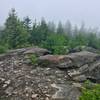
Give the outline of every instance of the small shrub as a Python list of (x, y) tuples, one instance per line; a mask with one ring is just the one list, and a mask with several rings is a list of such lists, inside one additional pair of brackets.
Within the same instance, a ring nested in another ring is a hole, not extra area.
[(34, 54), (33, 54), (29, 56), (29, 58), (32, 64), (36, 64), (37, 62), (37, 56)]
[(100, 84), (92, 85), (92, 83), (88, 81), (85, 83), (83, 90), (82, 88), (82, 94), (79, 99), (80, 100), (100, 100)]
[(52, 50), (53, 48), (53, 54), (67, 54), (68, 52), (68, 51), (67, 47), (63, 46), (53, 46)]
[(5, 53), (7, 49), (5, 48), (7, 47), (1, 46), (0, 47), (0, 54)]

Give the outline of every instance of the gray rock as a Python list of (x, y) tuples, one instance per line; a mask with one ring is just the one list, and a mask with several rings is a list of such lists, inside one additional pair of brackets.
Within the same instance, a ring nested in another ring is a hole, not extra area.
[(79, 76), (73, 77), (73, 80), (79, 82), (85, 82), (87, 79), (85, 75), (81, 75)]
[(96, 49), (92, 47), (82, 46), (78, 46), (68, 51), (71, 53), (79, 52), (83, 51), (86, 51), (94, 53), (99, 53), (99, 50)]
[[(14, 50), (2, 55), (0, 55), (0, 99), (3, 100), (31, 100), (34, 98), (37, 100), (78, 100), (79, 97), (81, 93), (80, 91), (81, 87), (80, 83), (84, 82), (87, 79), (91, 80), (92, 82), (96, 81), (94, 82), (100, 83), (100, 55), (98, 54), (84, 51), (82, 52), (73, 53), (66, 55), (45, 55), (46, 52), (42, 49), (37, 48), (33, 47), (35, 48), (25, 48)], [(28, 59), (28, 54), (32, 54), (34, 53), (38, 55), (38, 65), (33, 65), (29, 64), (30, 62)]]
[(95, 79), (93, 80), (99, 83), (100, 83), (100, 61), (98, 61), (92, 64), (90, 64), (88, 72), (86, 74), (88, 78), (93, 79)]
[(98, 54), (85, 51), (80, 52), (74, 53), (67, 55), (67, 57), (71, 59), (73, 64), (75, 65), (73, 66), (79, 67), (83, 66), (83, 65), (91, 63), (97, 60), (98, 59), (100, 59), (100, 55), (98, 55)]
[(58, 89), (54, 95), (52, 95), (52, 100), (78, 100), (78, 99), (80, 95), (80, 91), (78, 90), (79, 89), (71, 85), (55, 84), (51, 84), (52, 87)]
[(56, 67), (64, 69), (62, 68), (65, 68), (72, 67), (73, 65), (71, 64), (73, 64), (71, 60), (67, 57), (65, 56), (67, 55), (46, 55), (44, 56), (40, 56), (38, 60), (39, 64), (42, 66)]
[(6, 94), (8, 95), (12, 95), (13, 89), (13, 87), (8, 87), (5, 91)]
[(38, 60), (40, 63), (41, 64), (51, 65), (50, 64), (53, 66), (52, 64), (54, 64), (54, 66), (56, 66), (60, 68), (68, 68), (74, 66), (74, 68), (77, 67), (75, 68), (80, 67), (82, 66), (93, 62), (97, 60), (95, 59), (98, 59), (99, 58), (100, 60), (100, 56), (98, 54), (85, 51), (81, 51), (83, 52), (74, 53), (67, 55), (52, 55), (40, 56)]
[(35, 54), (39, 56), (45, 55), (50, 53), (50, 51), (46, 50), (46, 49), (34, 47), (35, 48), (30, 48), (25, 51), (24, 54)]

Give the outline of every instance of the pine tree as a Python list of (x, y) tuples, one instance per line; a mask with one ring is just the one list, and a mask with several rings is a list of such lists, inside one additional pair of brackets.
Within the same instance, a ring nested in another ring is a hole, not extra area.
[(10, 12), (5, 24), (5, 31), (4, 29), (5, 33), (4, 35), (5, 43), (7, 43), (9, 46), (9, 48), (16, 48), (22, 46), (20, 45), (25, 45), (25, 44), (27, 41), (27, 34), (26, 30), (23, 25), (23, 24), (18, 18), (16, 14), (16, 13), (15, 9), (12, 9), (11, 12)]
[(26, 17), (25, 17), (23, 22), (24, 26), (29, 34), (31, 30), (31, 20), (28, 16)]
[(64, 32), (63, 26), (61, 22), (61, 20), (58, 24), (57, 31), (58, 34), (63, 34)]
[(72, 35), (72, 26), (70, 21), (68, 19), (67, 22), (65, 24), (64, 31), (67, 36), (71, 37)]
[(41, 35), (41, 40), (44, 41), (45, 41), (48, 35), (48, 27), (46, 22), (44, 18), (42, 18), (40, 25), (39, 30), (41, 34), (40, 37)]
[(48, 26), (49, 33), (55, 33), (56, 31), (56, 27), (54, 23), (55, 22), (50, 22), (49, 21)]

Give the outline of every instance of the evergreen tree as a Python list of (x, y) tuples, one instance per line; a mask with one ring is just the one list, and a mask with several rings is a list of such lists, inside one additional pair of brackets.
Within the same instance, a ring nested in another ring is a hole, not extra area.
[(23, 23), (28, 33), (29, 32), (31, 31), (31, 19), (27, 16), (26, 18), (25, 16)]
[(41, 35), (39, 31), (39, 26), (37, 24), (36, 19), (33, 24), (32, 30), (30, 36), (29, 40), (32, 45), (39, 45), (41, 41), (40, 39)]
[(63, 26), (61, 22), (61, 20), (58, 24), (57, 30), (57, 34), (63, 34), (64, 32)]
[(79, 33), (79, 29), (78, 29), (77, 25), (75, 25), (73, 31), (73, 36), (75, 36)]
[(99, 45), (100, 42), (98, 37), (97, 39), (97, 35), (94, 33), (90, 33), (87, 35), (88, 39), (88, 46), (92, 47), (96, 49), (100, 48), (100, 43)]
[(39, 28), (39, 30), (41, 34), (40, 36), (42, 37), (40, 37), (42, 41), (45, 41), (48, 35), (48, 27), (46, 22), (44, 18), (42, 18)]
[(67, 34), (67, 36), (72, 36), (72, 26), (70, 21), (68, 19), (65, 25), (64, 30), (65, 34)]
[(21, 46), (22, 44), (24, 46), (27, 41), (27, 34), (26, 30), (23, 25), (22, 23), (18, 18), (16, 14), (16, 13), (15, 9), (12, 9), (11, 12), (10, 12), (5, 24), (5, 31), (4, 29), (5, 33), (4, 35), (5, 43), (7, 43), (9, 46), (9, 48), (16, 48)]
[(32, 30), (30, 38), (31, 43), (35, 45), (41, 45), (41, 43), (45, 41), (48, 35), (48, 27), (45, 20), (43, 18), (40, 23), (41, 24), (37, 24), (36, 19), (35, 22), (33, 24)]
[(54, 23), (55, 22), (50, 22), (49, 21), (48, 26), (49, 33), (55, 33), (56, 31), (56, 27)]
[(85, 24), (86, 23), (82, 22), (79, 32), (79, 33), (84, 34), (86, 33)]

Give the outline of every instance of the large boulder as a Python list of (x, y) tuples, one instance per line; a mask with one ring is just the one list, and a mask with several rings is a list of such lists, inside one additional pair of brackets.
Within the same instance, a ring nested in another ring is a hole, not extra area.
[(73, 64), (71, 60), (65, 55), (47, 55), (43, 56), (40, 56), (38, 60), (40, 66), (48, 67), (46, 66), (50, 67), (54, 67), (52, 68), (56, 67), (63, 68), (67, 68), (73, 66), (72, 64)]
[(75, 65), (73, 66), (80, 67), (84, 65), (87, 64), (94, 62), (98, 59), (100, 59), (100, 56), (98, 54), (85, 51), (80, 51), (82, 52), (72, 53), (66, 56), (71, 59), (73, 64)]
[(72, 53), (68, 55), (50, 55), (40, 56), (38, 60), (39, 64), (38, 62), (39, 66), (45, 67), (49, 67), (58, 68), (62, 69), (67, 72), (68, 75), (75, 81), (82, 82), (88, 79), (92, 81), (93, 82), (100, 82), (100, 55), (98, 54), (85, 51), (81, 51), (83, 52)]
[(100, 60), (92, 64), (90, 64), (89, 69), (86, 74), (87, 78), (92, 80), (92, 81), (100, 83)]
[(41, 56), (39, 57), (39, 61), (41, 65), (45, 65), (46, 63), (46, 67), (48, 65), (49, 67), (52, 63), (55, 67), (56, 66), (60, 68), (70, 68), (68, 67), (72, 68), (71, 67), (77, 68), (83, 66), (83, 65), (91, 63), (95, 61), (100, 58), (100, 56), (98, 54), (85, 51), (81, 51), (83, 52), (74, 53), (67, 55), (49, 55)]
[(51, 54), (49, 53), (51, 52), (46, 49), (41, 48), (37, 47), (26, 47), (28, 48), (24, 48), (12, 50), (7, 51), (5, 54), (0, 54), (0, 60), (6, 59), (7, 58), (11, 58), (15, 56), (17, 57), (22, 56), (24, 59), (24, 56), (35, 54), (37, 56), (42, 56), (47, 54)]
[(73, 62), (74, 66), (77, 66), (77, 68), (73, 67), (74, 68), (70, 70), (69, 68), (68, 72), (68, 75), (74, 79), (74, 80), (79, 81), (84, 81), (88, 79), (92, 81), (92, 82), (96, 82), (100, 83), (100, 55), (98, 54), (84, 51), (83, 52), (73, 53), (69, 55), (71, 56), (67, 55), (72, 59), (72, 64)]
[(50, 53), (51, 52), (46, 49), (35, 47), (33, 48), (29, 48), (26, 50), (25, 50), (24, 54), (37, 54), (35, 55), (40, 56), (45, 55)]
[(74, 48), (69, 50), (69, 53), (73, 53), (77, 52), (86, 51), (94, 53), (100, 53), (99, 50), (92, 47), (84, 46), (77, 46)]
[[(19, 55), (17, 54), (21, 55), (34, 54), (36, 54), (38, 56), (46, 55), (47, 54), (51, 54), (49, 53), (51, 52), (46, 49), (41, 48), (37, 47), (26, 47), (28, 48), (23, 48), (19, 49), (11, 50), (6, 53), (6, 55)], [(5, 55), (5, 54), (4, 53), (4, 55)]]

